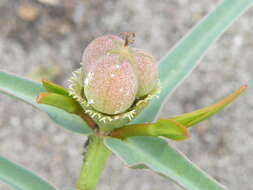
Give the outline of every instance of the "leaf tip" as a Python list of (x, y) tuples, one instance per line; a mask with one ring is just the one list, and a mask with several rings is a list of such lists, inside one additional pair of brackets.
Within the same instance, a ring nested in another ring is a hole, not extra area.
[(37, 95), (36, 102), (39, 104), (43, 104), (43, 101), (46, 96), (48, 96), (48, 93), (40, 93), (38, 97)]
[(248, 85), (246, 84), (244, 85), (242, 85), (238, 91), (242, 92), (246, 90), (248, 87)]
[(41, 82), (42, 84), (50, 82), (46, 79), (43, 79), (42, 77)]
[(190, 130), (187, 128), (188, 127), (184, 125), (179, 122), (176, 121), (176, 120), (170, 119), (177, 124), (179, 126), (180, 126), (181, 129), (183, 133), (183, 138), (182, 139), (178, 139), (178, 141), (181, 141), (191, 138)]
[(246, 84), (244, 85), (243, 85), (230, 96), (234, 97), (231, 101), (243, 93), (248, 87), (248, 85)]

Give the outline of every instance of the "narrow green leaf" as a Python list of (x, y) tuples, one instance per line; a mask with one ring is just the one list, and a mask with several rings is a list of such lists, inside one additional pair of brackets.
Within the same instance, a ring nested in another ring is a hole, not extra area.
[(63, 87), (50, 81), (46, 80), (42, 80), (42, 83), (45, 89), (49, 92), (56, 93), (56, 94), (60, 94), (68, 96), (69, 94), (67, 90), (68, 89), (66, 89)]
[(253, 4), (253, 0), (225, 0), (219, 4), (215, 10), (207, 16), (195, 27), (189, 33), (161, 60), (159, 66), (159, 70), (162, 88), (161, 92), (158, 99), (153, 100), (145, 110), (131, 123), (137, 123), (152, 122), (157, 116), (162, 105), (166, 102), (168, 95), (172, 93), (175, 89), (189, 74), (197, 65), (199, 61), (203, 56), (208, 49), (227, 28), (248, 8)]
[(0, 180), (7, 184), (11, 185), (14, 188), (18, 190), (55, 190), (57, 189), (44, 180), (36, 175), (20, 166), (19, 166), (12, 162), (0, 156)]
[(78, 102), (77, 102), (72, 98), (68, 96), (60, 94), (43, 92), (44, 93), (40, 93), (40, 94), (37, 98), (37, 103), (40, 104), (45, 104), (57, 107), (58, 108), (62, 109), (70, 113), (78, 114), (82, 112), (83, 109), (82, 108)]
[(36, 101), (37, 96), (42, 92), (45, 92), (45, 89), (39, 83), (20, 77), (1, 71), (0, 72), (0, 93), (2, 93), (12, 97), (23, 101), (34, 106), (39, 109), (48, 113), (49, 117), (63, 128), (76, 133), (87, 135), (92, 133), (92, 131), (86, 123), (78, 116), (74, 114), (68, 113), (65, 111), (52, 106), (37, 104)]
[(233, 93), (227, 97), (212, 105), (196, 111), (171, 118), (165, 119), (160, 119), (155, 123), (150, 123), (138, 124), (128, 125), (124, 127), (114, 130), (111, 134), (112, 137), (123, 139), (133, 136), (163, 136), (175, 140), (184, 140), (190, 137), (189, 132), (186, 127), (192, 126), (202, 121), (207, 119), (220, 111), (238, 97), (242, 93), (246, 90), (247, 86), (244, 85)]
[(128, 125), (124, 127), (114, 130), (111, 134), (112, 137), (123, 139), (133, 136), (162, 136), (175, 140), (184, 140), (190, 137), (188, 129), (177, 121), (170, 119), (160, 119), (162, 120), (158, 120), (156, 123), (144, 124), (140, 124)]
[(129, 166), (135, 168), (140, 168), (147, 167), (163, 176), (167, 177), (171, 179), (186, 189), (191, 190), (224, 190), (225, 188), (220, 184), (202, 171), (183, 155), (178, 152), (168, 145), (166, 141), (162, 139), (155, 137), (131, 137), (124, 141), (113, 138), (106, 138), (105, 143), (107, 147)]
[(59, 109), (55, 107), (44, 105), (39, 105), (38, 107), (43, 111), (45, 111), (51, 119), (65, 129), (72, 132), (84, 135), (89, 135), (93, 133), (93, 132), (89, 126), (85, 123), (83, 119), (81, 119), (78, 115), (69, 113), (61, 109)]
[(227, 97), (212, 105), (196, 111), (178, 116), (171, 118), (182, 124), (188, 127), (192, 126), (202, 121), (207, 119), (221, 110), (228, 105), (234, 100), (242, 93), (246, 90), (247, 86), (242, 86), (242, 87)]
[(6, 72), (0, 71), (0, 92), (25, 102), (34, 106), (37, 107), (36, 98), (37, 97), (39, 93), (44, 92), (45, 90), (41, 85), (34, 81), (29, 80), (24, 78), (22, 78)]
[(172, 119), (159, 119), (155, 124), (153, 129), (154, 133), (154, 136), (162, 136), (175, 140), (185, 140), (189, 138), (190, 137), (190, 133), (188, 129), (183, 125), (176, 121)]

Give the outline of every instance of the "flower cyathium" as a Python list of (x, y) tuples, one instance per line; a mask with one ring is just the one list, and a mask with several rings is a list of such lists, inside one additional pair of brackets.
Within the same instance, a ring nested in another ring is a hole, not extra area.
[(143, 110), (153, 97), (154, 97), (159, 93), (160, 89), (157, 64), (154, 58), (143, 50), (137, 49), (129, 46), (129, 36), (125, 34), (124, 39), (114, 35), (106, 35), (93, 40), (84, 51), (83, 57), (81, 63), (82, 67), (73, 73), (73, 76), (70, 80), (69, 91), (72, 97), (78, 101), (83, 108), (84, 112), (94, 120), (102, 130), (110, 130), (124, 126), (132, 120)]

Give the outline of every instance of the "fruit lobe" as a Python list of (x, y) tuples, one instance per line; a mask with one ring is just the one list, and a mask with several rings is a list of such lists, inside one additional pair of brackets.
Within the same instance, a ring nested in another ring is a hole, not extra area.
[(139, 86), (138, 91), (136, 96), (138, 97), (142, 97), (149, 94), (149, 93), (157, 87), (159, 81), (157, 64), (152, 56), (142, 50), (135, 50), (134, 61), (136, 65), (136, 73), (138, 78)]
[(134, 70), (131, 64), (127, 59), (123, 59), (118, 55), (105, 55), (99, 59), (89, 71), (85, 79), (84, 84), (84, 91), (87, 99), (93, 108), (100, 112), (112, 115), (121, 113), (126, 111), (133, 103), (135, 99), (138, 88), (138, 81)]
[(115, 35), (107, 35), (97, 38), (90, 43), (85, 50), (83, 54), (82, 61), (83, 69), (85, 73), (88, 73), (90, 68), (97, 60), (106, 54), (108, 50), (118, 48), (116, 47), (121, 47), (124, 45), (124, 41), (119, 37)]

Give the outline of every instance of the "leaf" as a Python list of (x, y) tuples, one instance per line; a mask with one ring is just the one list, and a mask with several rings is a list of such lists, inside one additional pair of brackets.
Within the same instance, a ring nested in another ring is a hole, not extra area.
[(167, 98), (176, 88), (191, 72), (197, 65), (199, 61), (203, 56), (208, 49), (227, 28), (248, 8), (253, 4), (253, 0), (225, 0), (218, 5), (216, 9), (207, 16), (182, 39), (160, 62), (159, 66), (159, 70), (161, 82), (162, 90), (160, 94), (158, 99), (153, 100), (149, 105), (131, 124), (138, 123), (151, 122), (156, 119), (157, 115), (158, 115), (162, 105), (166, 102)]
[(184, 140), (189, 138), (190, 137), (190, 133), (188, 129), (183, 125), (176, 121), (172, 119), (162, 119), (158, 120), (154, 126), (153, 132), (154, 130), (154, 136), (162, 136), (175, 140)]
[(189, 138), (190, 136), (188, 129), (177, 121), (170, 119), (162, 119), (155, 122), (157, 123), (143, 124), (127, 125), (127, 126), (114, 130), (111, 134), (112, 137), (123, 139), (133, 136), (162, 136), (175, 140), (184, 140)]
[(42, 83), (45, 89), (49, 92), (56, 93), (56, 94), (60, 94), (68, 96), (69, 94), (67, 90), (68, 89), (66, 89), (63, 87), (50, 81), (44, 79), (43, 81), (42, 79)]
[(0, 92), (12, 97), (23, 101), (34, 106), (39, 109), (48, 113), (49, 117), (63, 128), (76, 133), (87, 135), (92, 133), (92, 131), (84, 121), (78, 116), (74, 114), (67, 113), (67, 112), (57, 108), (51, 106), (45, 105), (41, 105), (36, 103), (36, 99), (37, 97), (40, 93), (45, 91), (45, 90), (39, 83), (26, 79), (17, 76), (1, 71), (0, 72)]
[(227, 97), (212, 105), (202, 109), (196, 111), (171, 118), (160, 119), (155, 123), (150, 123), (138, 124), (128, 125), (118, 129), (114, 130), (111, 134), (112, 137), (123, 139), (133, 136), (163, 136), (175, 140), (184, 140), (190, 137), (188, 129), (186, 128), (194, 125), (210, 117), (220, 111), (238, 97), (242, 93), (246, 90), (247, 86), (245, 85)]
[(67, 96), (60, 94), (43, 92), (42, 94), (41, 92), (37, 98), (37, 103), (40, 104), (45, 104), (53, 106), (64, 110), (67, 112), (77, 114), (81, 113), (83, 109), (82, 108), (74, 99), (68, 96)]
[(175, 150), (170, 146), (168, 145), (166, 141), (160, 138), (154, 137), (131, 137), (124, 141), (113, 138), (106, 138), (105, 141), (106, 146), (128, 165), (134, 168), (144, 168), (146, 167), (158, 173), (163, 176), (167, 177), (174, 181), (186, 189), (191, 190), (224, 190), (225, 188), (220, 184), (202, 171), (183, 155)]
[(20, 190), (55, 190), (57, 189), (44, 180), (36, 175), (20, 166), (19, 166), (12, 162), (0, 156), (0, 180), (10, 185), (14, 188)]
[(202, 121), (207, 119), (221, 110), (228, 105), (234, 100), (242, 93), (246, 90), (247, 86), (245, 85), (224, 99), (212, 105), (202, 109), (189, 113), (178, 116), (171, 118), (182, 124), (188, 127), (192, 126)]

